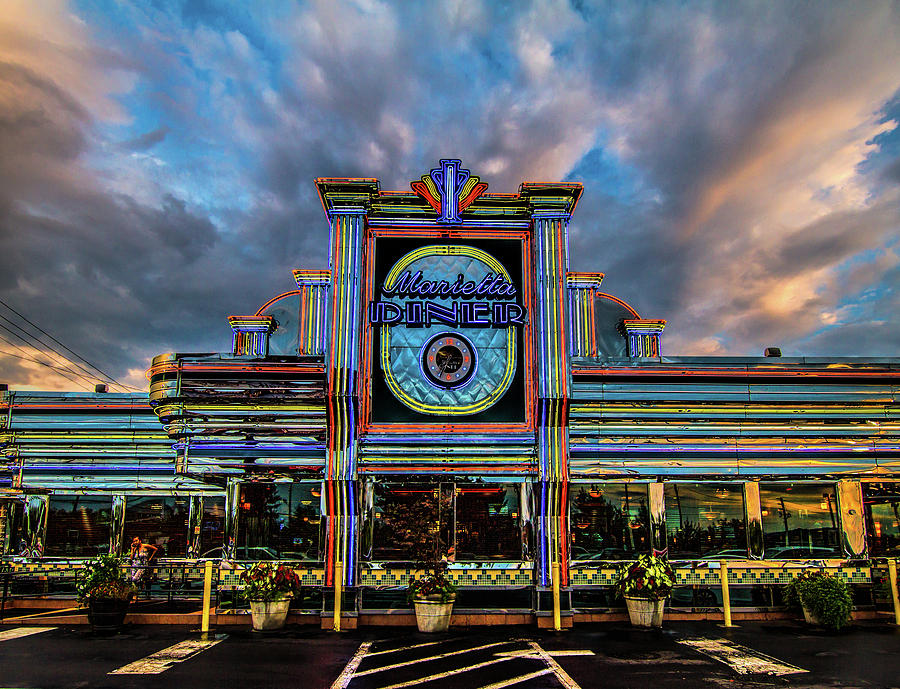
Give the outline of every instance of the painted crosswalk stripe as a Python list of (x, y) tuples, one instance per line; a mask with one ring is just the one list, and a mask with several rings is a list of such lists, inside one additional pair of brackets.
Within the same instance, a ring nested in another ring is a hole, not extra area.
[(725, 639), (710, 639), (694, 638), (678, 640), (678, 643), (692, 648), (720, 662), (727, 664), (739, 674), (745, 675), (752, 674), (763, 674), (779, 676), (803, 673), (807, 673), (807, 670), (783, 662), (778, 659), (758, 652), (752, 649)]
[(49, 631), (57, 628), (55, 627), (20, 627), (12, 629), (0, 631), (0, 642), (11, 640)]
[(225, 639), (228, 635), (221, 635), (214, 639), (193, 639), (181, 642), (117, 669), (107, 674), (114, 675), (139, 674), (158, 674), (167, 670), (175, 664), (188, 659), (216, 645)]
[(361, 661), (373, 644), (373, 642), (364, 642), (359, 647), (340, 675), (331, 686), (331, 689), (346, 689), (353, 677), (355, 672)]
[(516, 643), (515, 641), (503, 641), (484, 645), (422, 658), (384, 666), (356, 673), (354, 676), (359, 677), (411, 665), (472, 652), (489, 648)]

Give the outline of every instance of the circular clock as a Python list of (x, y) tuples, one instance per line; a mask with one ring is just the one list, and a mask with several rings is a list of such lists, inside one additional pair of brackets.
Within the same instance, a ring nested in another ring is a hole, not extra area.
[(454, 388), (462, 386), (469, 381), (475, 371), (476, 353), (473, 344), (459, 334), (443, 333), (434, 337), (428, 342), (423, 350), (421, 364), (422, 370), (429, 381), (443, 388)]

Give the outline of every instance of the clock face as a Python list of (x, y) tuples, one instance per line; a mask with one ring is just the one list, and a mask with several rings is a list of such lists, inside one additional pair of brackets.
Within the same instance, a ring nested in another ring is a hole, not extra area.
[(429, 341), (423, 349), (421, 362), (422, 370), (429, 381), (443, 388), (457, 388), (466, 384), (471, 378), (476, 368), (476, 352), (473, 346), (467, 339), (460, 335), (451, 333), (442, 333)]

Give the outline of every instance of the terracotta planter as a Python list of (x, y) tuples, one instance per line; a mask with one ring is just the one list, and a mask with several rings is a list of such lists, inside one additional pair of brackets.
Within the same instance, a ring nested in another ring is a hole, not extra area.
[(121, 630), (131, 600), (111, 599), (90, 599), (88, 609), (88, 616), (93, 632), (99, 634), (115, 634)]
[(663, 614), (666, 598), (656, 600), (627, 596), (625, 596), (626, 605), (632, 626), (647, 627), (662, 627)]
[(803, 614), (805, 621), (809, 624), (818, 626), (822, 626), (821, 622), (817, 615), (810, 610), (806, 605), (802, 605)]
[(284, 598), (270, 601), (250, 600), (252, 627), (254, 631), (272, 631), (280, 629), (285, 625), (291, 598)]
[(454, 601), (452, 599), (446, 602), (442, 602), (439, 598), (436, 600), (426, 599), (415, 599), (414, 602), (418, 630), (422, 632), (445, 632), (448, 630), (451, 618)]

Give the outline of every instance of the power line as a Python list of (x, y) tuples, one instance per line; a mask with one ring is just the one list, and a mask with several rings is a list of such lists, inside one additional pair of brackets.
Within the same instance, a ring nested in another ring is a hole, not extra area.
[[(67, 374), (67, 370), (39, 360), (32, 357), (15, 354), (11, 352), (0, 350), (0, 354), (32, 362), (49, 368), (54, 370), (72, 382), (80, 384), (82, 382)], [(0, 340), (14, 347), (20, 351), (25, 351), (5, 338), (0, 335)]]
[[(11, 342), (0, 334), (0, 339), (21, 352), (26, 355), (18, 358), (34, 362), (41, 365), (58, 370), (64, 376), (74, 383), (82, 384), (85, 380), (92, 384), (94, 383), (96, 379), (85, 376), (67, 367), (56, 366), (52, 363), (45, 362), (28, 355), (28, 352), (14, 342)], [(30, 347), (33, 345), (18, 333), (11, 330), (0, 322), (0, 329), (4, 330), (14, 337), (16, 337)], [(35, 350), (46, 356), (46, 352), (39, 349)], [(76, 376), (81, 379), (80, 381), (72, 376)], [(48, 361), (54, 361), (48, 357)], [(72, 374), (67, 375), (63, 371)]]
[[(23, 333), (28, 339), (4, 325), (0, 322), (0, 329), (5, 331), (36, 351), (41, 353), (52, 362), (53, 360), (44, 349), (35, 345), (41, 345), (43, 344), (22, 328), (0, 314), (0, 319), (9, 323)], [(83, 375), (69, 365), (57, 368), (65, 370), (83, 380), (87, 380), (89, 383), (94, 384), (97, 378), (84, 368), (78, 367), (88, 375)], [(28, 352), (12, 342), (3, 338), (9, 344), (27, 355)], [(53, 352), (57, 358), (68, 364), (72, 363), (57, 353)], [(68, 378), (74, 382), (80, 382), (74, 379)], [(37, 363), (46, 364), (35, 359)]]
[(0, 300), (0, 304), (17, 315), (27, 323), (50, 339), (71, 354), (102, 375), (102, 376), (125, 390), (129, 387), (122, 384), (113, 377), (105, 372), (85, 358), (80, 355), (54, 337), (46, 331), (15, 309), (2, 300)]

